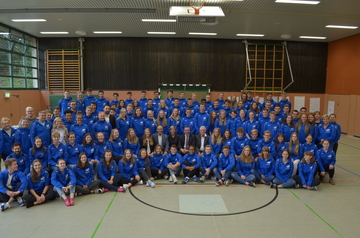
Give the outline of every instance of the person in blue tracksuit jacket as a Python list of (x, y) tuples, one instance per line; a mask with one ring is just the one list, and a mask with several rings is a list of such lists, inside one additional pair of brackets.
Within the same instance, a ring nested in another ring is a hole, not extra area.
[(243, 148), (247, 145), (248, 141), (246, 137), (244, 135), (244, 129), (240, 127), (240, 128), (237, 129), (237, 136), (232, 139), (231, 146), (231, 152), (233, 156), (234, 156), (236, 160), (242, 153)]
[[(0, 202), (2, 202), (1, 207), (1, 211), (8, 209), (13, 201), (17, 200), (20, 206), (25, 206), (23, 199), (22, 201), (22, 196), (28, 185), (27, 179), (21, 171), (18, 171), (18, 166), (16, 162), (16, 159), (12, 158), (5, 161), (5, 168), (0, 174)], [(11, 178), (8, 177), (11, 176)]]
[(113, 129), (111, 134), (110, 139), (108, 142), (109, 148), (112, 152), (113, 154), (114, 160), (118, 163), (124, 154), (124, 150), (123, 143), (122, 143), (118, 129)]
[(223, 134), (227, 128), (228, 125), (226, 111), (222, 110), (221, 109), (219, 116), (220, 117), (215, 120), (215, 128), (219, 128), (221, 132), (221, 135), (223, 135)]
[(15, 158), (18, 165), (18, 171), (23, 172), (25, 176), (29, 173), (30, 170), (30, 166), (29, 159), (27, 155), (21, 152), (21, 144), (15, 142), (12, 146), (12, 153), (5, 159)]
[(255, 168), (252, 172), (252, 173), (260, 183), (264, 184), (269, 185), (272, 180), (273, 182), (275, 170), (275, 159), (270, 156), (269, 149), (268, 147), (263, 147), (262, 149), (262, 153), (258, 158), (255, 164)]
[(289, 145), (288, 145), (289, 143), (285, 141), (285, 138), (283, 134), (281, 133), (279, 133), (274, 141), (275, 148), (276, 152), (276, 156), (274, 158), (275, 160), (279, 158), (281, 158), (281, 154), (284, 149), (288, 149)]
[(333, 150), (335, 154), (337, 153), (338, 143), (339, 140), (341, 136), (341, 128), (340, 123), (339, 125), (336, 121), (336, 114), (332, 113), (331, 115), (330, 113), (330, 122), (334, 129), (335, 132), (336, 130), (336, 135), (334, 139), (334, 141)]
[(337, 135), (336, 130), (335, 132), (334, 126), (330, 123), (330, 119), (328, 115), (323, 115), (322, 119), (323, 123), (322, 125), (318, 126), (319, 130), (318, 131), (318, 139), (317, 137), (318, 145), (319, 150), (322, 146), (322, 144), (325, 139), (329, 141), (330, 143), (330, 147), (332, 150), (334, 143), (334, 141)]
[(246, 124), (247, 121), (246, 118), (245, 110), (240, 110), (239, 115), (239, 117), (235, 120), (234, 124), (236, 125), (233, 128), (232, 132), (231, 130), (232, 135), (236, 135), (236, 132), (237, 128), (242, 127), (244, 130), (245, 132)]
[(317, 171), (317, 165), (316, 161), (312, 152), (308, 151), (304, 153), (304, 157), (298, 166), (299, 171), (299, 175), (294, 175), (293, 178), (296, 182), (296, 187), (299, 188), (304, 188), (310, 190), (316, 191), (317, 187), (320, 183), (320, 181), (314, 178)]
[(268, 147), (270, 151), (270, 155), (274, 158), (276, 157), (276, 151), (274, 142), (270, 139), (271, 137), (271, 132), (269, 131), (265, 131), (264, 134), (264, 138), (259, 141), (258, 148), (258, 154), (260, 155), (262, 151), (261, 150), (264, 146)]
[(163, 179), (168, 179), (168, 171), (167, 166), (165, 163), (166, 158), (164, 154), (163, 153), (161, 145), (157, 145), (156, 144), (154, 153), (151, 155), (150, 160), (150, 165), (151, 173), (152, 177), (160, 179), (165, 178)]
[[(231, 175), (232, 178), (242, 184), (244, 184), (255, 188), (255, 177), (253, 173), (252, 175), (252, 172), (255, 168), (255, 163), (251, 150), (249, 146), (245, 146), (241, 154), (236, 160), (236, 167), (237, 171), (232, 172)], [(224, 185), (229, 185), (229, 183), (228, 183)]]
[(300, 142), (299, 141), (298, 134), (295, 132), (291, 134), (290, 143), (289, 141), (288, 148), (290, 153), (290, 157), (293, 162), (294, 166), (293, 174), (294, 176), (297, 172), (297, 168), (298, 164), (303, 157), (303, 148)]
[(125, 192), (125, 190), (121, 187), (119, 187), (119, 183), (122, 177), (122, 175), (120, 174), (116, 174), (117, 167), (116, 163), (113, 159), (111, 150), (105, 150), (103, 158), (101, 159), (97, 165), (98, 175), (98, 179), (102, 180), (101, 181), (100, 187), (102, 187), (104, 192), (109, 191), (109, 190), (121, 192)]
[(122, 177), (120, 181), (120, 185), (122, 185), (124, 189), (126, 189), (132, 186), (134, 186), (140, 181), (140, 177), (138, 171), (136, 160), (132, 155), (131, 151), (128, 149), (124, 151), (124, 155), (122, 159), (119, 161), (118, 166), (119, 173), (123, 176)]
[(107, 141), (109, 140), (112, 128), (111, 124), (105, 120), (105, 112), (99, 112), (98, 116), (99, 120), (94, 123), (92, 127), (92, 132), (94, 137), (98, 132), (102, 132), (104, 135), (105, 141)]
[(222, 139), (222, 144), (225, 145), (231, 146), (231, 142), (233, 137), (231, 132), (228, 128), (226, 131), (225, 129), (224, 135)]
[(200, 178), (200, 182), (205, 182), (207, 178), (208, 179), (209, 179), (214, 175), (213, 170), (217, 165), (218, 163), (216, 156), (216, 154), (212, 152), (212, 148), (211, 145), (206, 145), (205, 148), (205, 152), (201, 155), (200, 159), (201, 159), (200, 173), (201, 171), (202, 175)]
[(180, 126), (181, 134), (184, 134), (184, 129), (185, 127), (189, 127), (190, 128), (190, 132), (191, 134), (195, 134), (196, 130), (195, 125), (195, 121), (193, 117), (191, 115), (191, 109), (187, 108), (186, 111), (186, 116), (181, 119)]
[(103, 133), (102, 132), (98, 132), (96, 135), (97, 141), (95, 143), (95, 148), (96, 146), (95, 152), (94, 159), (100, 161), (102, 157), (103, 158), (105, 151), (109, 149), (109, 145), (107, 141), (105, 141), (105, 138)]
[[(145, 120), (145, 129), (148, 128), (150, 129), (151, 134), (157, 133), (156, 132), (157, 128), (157, 124), (155, 119), (154, 118), (154, 112), (150, 110), (148, 111), (147, 112), (147, 118)], [(170, 125), (169, 122), (168, 124)]]
[(222, 148), (223, 153), (218, 157), (218, 163), (217, 167), (214, 168), (213, 171), (215, 175), (218, 180), (218, 182), (216, 182), (216, 186), (220, 186), (224, 184), (229, 183), (229, 179), (232, 171), (235, 166), (235, 160), (234, 156), (230, 153), (230, 147), (228, 146), (223, 146), (223, 150)]
[(299, 140), (301, 144), (305, 143), (306, 137), (309, 134), (313, 135), (314, 133), (312, 125), (309, 123), (307, 115), (305, 114), (306, 113), (302, 114), (299, 121), (296, 125), (296, 130), (298, 134)]
[(98, 90), (98, 96), (100, 97), (95, 100), (97, 111), (97, 113), (101, 112), (103, 109), (105, 105), (109, 105), (109, 101), (104, 97), (104, 91), (100, 90), (99, 92)]
[[(21, 146), (22, 152), (26, 154), (32, 146), (30, 138), (30, 130), (28, 127), (28, 118), (26, 117), (22, 117), (19, 122), (20, 126), (15, 133), (15, 137), (14, 142), (21, 144)], [(0, 153), (1, 155), (1, 151)]]
[(294, 167), (292, 160), (291, 162), (290, 154), (289, 150), (285, 149), (286, 150), (283, 150), (281, 155), (282, 157), (276, 161), (275, 166), (275, 177), (270, 186), (272, 188), (289, 188), (294, 187), (295, 183), (295, 182), (291, 177), (293, 173)]
[(200, 108), (199, 112), (195, 114), (194, 119), (196, 131), (196, 134), (198, 134), (200, 133), (199, 129), (201, 126), (205, 126), (206, 128), (206, 130), (208, 130), (210, 126), (210, 118), (209, 114), (205, 112), (205, 105), (203, 102), (201, 105), (200, 103)]
[(87, 96), (85, 97), (83, 101), (84, 105), (85, 108), (89, 106), (90, 106), (91, 102), (95, 102), (96, 100), (97, 99), (93, 96), (92, 91), (92, 89), (90, 88), (89, 87), (86, 91)]
[(280, 130), (283, 135), (284, 133), (285, 141), (288, 142), (290, 141), (290, 137), (292, 133), (296, 131), (296, 129), (293, 121), (293, 117), (291, 115), (287, 115), (285, 118), (284, 122), (282, 123), (281, 128)]
[(164, 100), (161, 100), (158, 108), (157, 109), (158, 115), (160, 111), (163, 111), (164, 113), (165, 118), (168, 118), (169, 117), (171, 113), (170, 108), (169, 109)]
[(2, 128), (0, 131), (0, 132), (2, 135), (0, 138), (2, 138), (2, 142), (0, 145), (2, 145), (1, 150), (1, 156), (4, 160), (12, 151), (11, 150), (11, 146), (15, 141), (15, 134), (17, 130), (12, 127), (11, 125), (11, 121), (9, 118), (3, 117), (1, 120)]
[(146, 187), (150, 187), (154, 188), (155, 187), (155, 183), (152, 182), (150, 178), (151, 178), (151, 172), (150, 165), (149, 156), (145, 148), (142, 148), (139, 153), (139, 155), (136, 159), (137, 167), (139, 175), (142, 180), (146, 181)]
[(221, 133), (219, 128), (215, 128), (212, 134), (209, 138), (208, 140), (208, 144), (211, 146), (213, 154), (214, 153), (217, 157), (221, 152), (222, 146), (222, 138), (220, 133)]
[(254, 129), (260, 131), (261, 128), (260, 125), (259, 121), (256, 121), (253, 112), (249, 112), (249, 120), (245, 122), (244, 127), (244, 132), (247, 138), (249, 139), (251, 135), (251, 131)]
[(323, 181), (326, 174), (327, 172), (329, 175), (329, 182), (331, 185), (335, 185), (333, 178), (335, 172), (336, 156), (333, 150), (330, 149), (330, 143), (329, 141), (325, 139), (322, 144), (324, 148), (322, 148), (317, 151), (317, 156), (316, 156), (318, 167), (319, 165), (318, 169), (320, 173), (320, 181)]
[(177, 149), (177, 145), (173, 144), (170, 148), (170, 153), (166, 156), (165, 163), (169, 171), (170, 175), (169, 182), (174, 182), (172, 183), (177, 184), (177, 176), (179, 176), (181, 171), (183, 161), (183, 157), (178, 153)]
[(30, 131), (30, 139), (32, 143), (33, 146), (34, 144), (34, 140), (37, 136), (42, 138), (43, 142), (46, 147), (50, 145), (51, 141), (51, 133), (52, 125), (50, 122), (46, 121), (46, 112), (44, 111), (40, 111), (39, 114), (39, 119), (32, 124)]
[[(176, 108), (175, 108), (170, 116), (167, 120), (168, 128), (172, 128), (170, 127), (173, 126), (177, 129), (175, 131), (179, 136), (181, 133), (180, 126), (181, 118), (179, 112), (180, 111)], [(155, 134), (156, 132), (156, 126), (155, 129)], [(170, 129), (168, 130), (170, 131)], [(170, 134), (170, 132), (168, 133)]]
[[(97, 151), (97, 147), (95, 144), (91, 134), (89, 133), (87, 133), (84, 137), (84, 139), (82, 145), (82, 150), (86, 155), (88, 159), (89, 163), (91, 163), (94, 167), (95, 170), (97, 167), (97, 163), (99, 162), (99, 158), (95, 157), (98, 155)], [(101, 157), (100, 158), (101, 160)]]
[(127, 135), (129, 130), (131, 127), (131, 120), (127, 118), (126, 108), (122, 108), (120, 112), (119, 116), (116, 122), (116, 127), (118, 130), (120, 134), (120, 138), (124, 141)]
[(29, 163), (32, 164), (35, 159), (39, 159), (41, 162), (44, 169), (47, 169), (48, 165), (48, 160), (47, 149), (43, 143), (42, 140), (42, 138), (38, 137), (35, 138), (34, 146), (29, 150), (28, 155), (29, 159)]
[(82, 101), (83, 94), (82, 92), (78, 92), (77, 94), (76, 107), (76, 111), (79, 112), (80, 110), (81, 114), (83, 114), (85, 113), (85, 108), (83, 100)]
[(69, 132), (71, 132), (75, 133), (76, 137), (75, 143), (81, 145), (83, 141), (85, 134), (92, 132), (90, 131), (89, 130), (87, 125), (86, 125), (82, 122), (83, 116), (82, 114), (78, 113), (76, 116), (76, 124), (72, 125)]
[[(317, 148), (316, 144), (313, 143), (313, 137), (310, 133), (306, 138), (306, 141), (303, 145), (302, 143), (303, 151), (304, 153), (310, 151), (308, 152), (312, 152), (314, 156), (316, 156), (318, 148)], [(315, 158), (316, 160), (316, 157)]]
[(255, 159), (258, 158), (259, 154), (258, 156), (258, 146), (260, 139), (258, 137), (258, 131), (257, 129), (253, 129), (251, 132), (251, 138), (247, 140), (246, 146), (247, 145), (249, 145), (251, 149), (252, 153), (252, 155)]
[(133, 128), (138, 138), (142, 138), (143, 136), (144, 131), (145, 127), (145, 120), (143, 116), (142, 111), (140, 108), (137, 108), (135, 111), (134, 115), (131, 122), (131, 128)]
[[(227, 126), (227, 130), (230, 130), (232, 132), (236, 132), (237, 127), (236, 126), (237, 115), (235, 110), (232, 110), (230, 114), (230, 116), (228, 120)], [(235, 133), (234, 134), (235, 136)]]
[(290, 110), (291, 110), (291, 103), (286, 97), (286, 93), (282, 93), (281, 96), (281, 100), (278, 101), (279, 106), (280, 105), (282, 111), (284, 107), (286, 105), (288, 105)]
[(124, 150), (129, 149), (130, 149), (134, 157), (136, 158), (140, 150), (140, 145), (139, 138), (137, 137), (135, 132), (134, 129), (130, 128), (126, 137), (124, 141), (123, 147), (124, 145)]
[(50, 181), (50, 177), (48, 172), (46, 170), (42, 169), (42, 165), (40, 161), (41, 160), (34, 160), (33, 162), (31, 171), (27, 176), (29, 194), (26, 197), (26, 206), (27, 208), (31, 207), (35, 205), (39, 205), (51, 200), (54, 200), (56, 197), (56, 192), (53, 190), (49, 190)]
[[(53, 171), (51, 178), (51, 182), (54, 187), (55, 190), (64, 201), (66, 206), (71, 206), (75, 205), (74, 202), (76, 180), (76, 178), (72, 170), (68, 168), (67, 169), (66, 163), (64, 159), (59, 159), (58, 162), (58, 167), (57, 169)], [(67, 198), (67, 194), (69, 194), (69, 199)]]
[(88, 129), (88, 132), (92, 133), (92, 125), (95, 123), (97, 118), (92, 114), (92, 110), (91, 107), (86, 107), (85, 115), (83, 117), (83, 121), (82, 119), (83, 124), (87, 125)]
[(101, 180), (97, 179), (94, 179), (94, 169), (92, 165), (88, 162), (88, 158), (84, 152), (83, 152), (79, 154), (79, 156), (77, 164), (73, 167), (73, 171), (76, 178), (76, 187), (75, 189), (77, 193), (85, 194), (102, 193), (103, 193), (103, 190), (98, 188), (100, 186)]
[(264, 124), (262, 130), (264, 131), (269, 130), (271, 133), (271, 138), (272, 142), (276, 138), (278, 133), (280, 133), (280, 124), (275, 120), (276, 116), (275, 112), (270, 112), (270, 120)]
[(65, 153), (66, 147), (64, 144), (60, 143), (60, 134), (57, 132), (53, 132), (52, 135), (52, 139), (53, 143), (51, 144), (50, 145), (47, 150), (48, 161), (48, 165), (50, 169), (51, 172), (55, 170), (57, 168), (56, 165), (58, 164), (58, 160), (60, 159), (64, 159), (65, 157)]
[(75, 143), (76, 137), (75, 133), (71, 132), (68, 135), (68, 142), (65, 147), (65, 159), (68, 168), (73, 169), (74, 165), (75, 167), (78, 161), (79, 155), (81, 152), (82, 154), (82, 148), (80, 144), (77, 144)]
[(70, 103), (72, 100), (71, 96), (70, 98), (70, 93), (67, 89), (64, 93), (64, 98), (60, 100), (59, 99), (58, 106), (60, 109), (61, 113), (61, 117), (65, 117), (64, 112), (70, 108)]
[(182, 182), (184, 184), (186, 184), (192, 176), (194, 182), (198, 182), (199, 170), (201, 163), (200, 157), (195, 153), (195, 146), (191, 145), (189, 147), (189, 151), (188, 153), (184, 155), (183, 160), (182, 166), (183, 170), (184, 178)]
[(162, 126), (163, 128), (163, 134), (168, 135), (169, 133), (169, 125), (166, 117), (163, 111), (161, 109), (158, 114), (158, 118), (156, 119), (156, 123), (158, 126)]

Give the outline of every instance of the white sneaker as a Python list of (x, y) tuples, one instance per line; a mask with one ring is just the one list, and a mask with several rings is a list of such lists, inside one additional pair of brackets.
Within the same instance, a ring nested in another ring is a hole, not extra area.
[(5, 210), (10, 208), (10, 204), (8, 203), (2, 203), (1, 206), (1, 210), (2, 212), (5, 211)]
[(200, 178), (200, 182), (202, 182), (202, 183), (206, 181), (206, 180), (205, 176), (201, 176)]
[(139, 185), (143, 185), (143, 183), (144, 185), (143, 180), (140, 180), (137, 184)]
[(154, 177), (150, 177), (150, 180), (153, 181), (154, 181)]
[(164, 177), (165, 180), (169, 179), (169, 177), (170, 176), (166, 175)]
[(173, 183), (176, 184), (177, 184), (177, 176), (176, 178), (175, 174), (172, 175), (173, 179)]
[(20, 207), (26, 206), (25, 205), (25, 203), (21, 197), (18, 197), (17, 200)]
[(171, 182), (173, 182), (173, 175), (170, 176), (168, 181)]
[(99, 194), (103, 193), (103, 190), (99, 188), (94, 190), (95, 194)]
[(128, 184), (123, 184), (123, 189), (126, 190), (130, 187)]

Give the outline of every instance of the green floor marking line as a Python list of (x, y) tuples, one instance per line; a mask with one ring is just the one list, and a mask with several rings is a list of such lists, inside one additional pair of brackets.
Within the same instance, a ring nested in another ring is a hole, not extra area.
[(304, 203), (305, 207), (306, 206), (317, 216), (324, 222), (333, 230), (341, 237), (343, 237), (337, 230), (326, 221), (311, 208), (311, 207)]
[(111, 206), (115, 198), (118, 193), (116, 191), (115, 193), (106, 210), (104, 213), (104, 214), (97, 226), (91, 237), (92, 238), (94, 238), (98, 230), (101, 225), (104, 218)]
[(291, 193), (299, 200), (301, 200), (298, 196), (289, 189), (286, 189)]

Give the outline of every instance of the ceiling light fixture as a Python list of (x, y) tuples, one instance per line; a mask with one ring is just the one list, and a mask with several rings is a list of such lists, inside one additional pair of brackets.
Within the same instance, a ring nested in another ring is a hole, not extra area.
[(350, 26), (336, 25), (326, 25), (327, 28), (334, 28), (349, 29), (356, 29), (359, 27), (357, 26)]
[(298, 38), (307, 39), (326, 39), (327, 37), (312, 36), (301, 36)]
[(122, 32), (120, 31), (93, 31), (94, 34), (122, 34)]
[(177, 33), (175, 32), (147, 32), (147, 34), (158, 34), (173, 35)]
[(40, 34), (69, 34), (69, 32), (40, 32)]
[(315, 5), (320, 3), (320, 1), (313, 1), (297, 0), (277, 0), (274, 2), (279, 3), (286, 3), (301, 4), (306, 4)]
[(46, 19), (12, 19), (13, 22), (46, 22)]
[(8, 32), (0, 32), (0, 35), (7, 35), (11, 33)]
[(189, 35), (217, 35), (217, 33), (207, 33), (193, 32), (189, 32)]
[(177, 20), (175, 19), (142, 19), (143, 22), (177, 22)]
[(236, 34), (236, 36), (244, 36), (247, 37), (245, 36), (250, 37), (262, 37), (265, 35), (263, 34)]

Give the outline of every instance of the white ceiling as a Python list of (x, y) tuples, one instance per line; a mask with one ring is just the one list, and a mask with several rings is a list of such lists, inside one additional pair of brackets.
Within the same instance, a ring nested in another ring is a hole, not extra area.
[[(152, 23), (142, 22), (141, 19), (175, 19), (169, 16), (169, 6), (189, 6), (189, 0), (45, 0), (0, 0), (0, 22), (38, 37), (80, 37), (74, 32), (83, 30), (88, 34), (84, 37), (106, 37), (110, 35), (97, 35), (92, 31), (119, 31), (124, 32), (119, 37), (159, 37), (159, 35), (148, 35), (147, 31), (176, 32), (176, 35), (162, 36), (161, 37), (197, 38), (245, 39), (235, 35), (239, 33), (262, 34), (266, 36), (256, 39), (283, 40), (280, 35), (291, 35), (290, 40), (328, 42), (360, 33), (360, 28), (354, 30), (325, 28), (326, 25), (347, 25), (360, 26), (360, 0), (323, 0), (317, 5), (310, 5), (275, 3), (275, 0), (246, 0), (242, 1), (226, 0), (207, 0), (206, 6), (221, 6), (226, 16), (218, 19), (218, 24), (210, 26), (203, 25), (198, 22)], [(35, 23), (15, 23), (10, 20), (20, 18), (45, 18), (47, 22)], [(155, 10), (155, 13), (108, 12), (108, 10), (119, 10), (123, 8), (134, 10), (146, 9)], [(41, 35), (41, 31), (68, 31), (70, 35)], [(311, 36), (326, 36), (327, 40), (315, 40), (299, 39), (300, 35)], [(190, 36), (188, 32), (200, 32), (217, 33), (217, 36)], [(69, 11), (76, 9), (95, 9), (99, 12), (66, 12), (65, 7)], [(45, 10), (39, 13), (34, 13), (35, 9)]]

